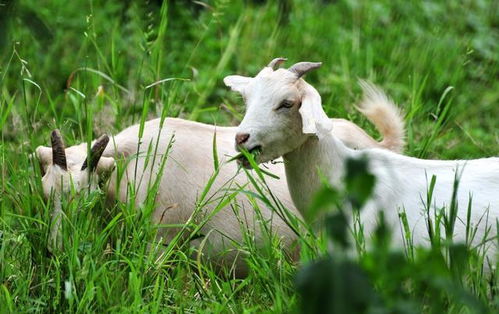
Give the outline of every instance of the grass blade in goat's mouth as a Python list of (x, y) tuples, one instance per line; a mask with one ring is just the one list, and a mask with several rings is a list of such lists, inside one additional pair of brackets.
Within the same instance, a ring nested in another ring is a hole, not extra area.
[[(228, 162), (231, 162), (237, 160), (241, 163), (244, 163), (245, 161), (249, 163), (246, 157), (244, 152), (239, 152), (239, 153), (229, 159)], [(250, 154), (252, 155), (254, 159), (261, 153), (261, 146), (257, 146), (248, 151), (246, 151), (246, 154)], [(259, 170), (266, 175), (275, 179), (280, 179), (280, 177), (270, 172), (265, 170), (260, 167), (258, 167)]]
[[(249, 154), (253, 155), (254, 158), (261, 153), (261, 146), (259, 145), (251, 149), (252, 150), (247, 151)], [(228, 162), (231, 162), (235, 160), (246, 158), (243, 152), (239, 152), (239, 153), (229, 159)]]
[(244, 154), (240, 152), (240, 153), (237, 154), (229, 159), (228, 162), (233, 162), (231, 161), (237, 160), (244, 157)]

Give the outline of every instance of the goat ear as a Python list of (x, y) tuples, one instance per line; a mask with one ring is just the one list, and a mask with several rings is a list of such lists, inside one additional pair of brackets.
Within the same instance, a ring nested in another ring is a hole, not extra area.
[(96, 173), (100, 175), (109, 173), (113, 171), (115, 167), (115, 162), (114, 158), (110, 157), (101, 157), (98, 162), (96, 169)]
[(302, 97), (302, 103), (299, 112), (302, 118), (302, 132), (305, 134), (311, 134), (319, 136), (331, 132), (333, 125), (331, 119), (327, 116), (322, 107), (321, 97), (315, 88), (304, 81), (301, 81)]
[(243, 92), (245, 88), (250, 82), (252, 78), (238, 75), (229, 75), (231, 76), (226, 76), (223, 80), (226, 86), (230, 87), (232, 90), (240, 93), (244, 93)]
[(42, 146), (38, 146), (35, 151), (36, 159), (37, 157), (41, 165), (45, 166), (52, 163), (52, 149), (49, 147)]
[(29, 155), (30, 160), (38, 160), (39, 165), (42, 177), (45, 175), (47, 169), (47, 165), (52, 164), (52, 149), (49, 147), (42, 146), (38, 146), (35, 151), (36, 152)]

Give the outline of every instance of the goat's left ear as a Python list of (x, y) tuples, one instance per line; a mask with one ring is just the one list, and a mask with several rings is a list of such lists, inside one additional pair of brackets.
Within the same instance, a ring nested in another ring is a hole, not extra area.
[(230, 87), (232, 90), (238, 92), (242, 94), (245, 88), (250, 82), (252, 78), (238, 75), (232, 75), (225, 77), (223, 80), (226, 86)]
[(331, 132), (333, 127), (333, 123), (323, 110), (321, 101), (321, 97), (316, 89), (309, 84), (302, 80), (299, 87), (302, 91), (302, 103), (299, 110), (302, 120), (302, 132), (305, 134), (311, 134), (319, 136)]
[(49, 147), (42, 146), (38, 146), (35, 151), (35, 155), (31, 155), (32, 157), (36, 157), (39, 161), (42, 168), (42, 172), (45, 171), (46, 166), (52, 163), (52, 149)]
[(100, 174), (105, 174), (109, 173), (113, 171), (115, 167), (115, 162), (114, 158), (110, 157), (101, 157), (98, 162), (96, 170), (97, 174), (102, 175)]

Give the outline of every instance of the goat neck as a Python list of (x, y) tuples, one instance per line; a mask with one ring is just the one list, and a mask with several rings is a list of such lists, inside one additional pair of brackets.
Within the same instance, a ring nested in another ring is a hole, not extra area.
[(320, 137), (320, 139), (315, 136), (310, 136), (305, 143), (293, 151), (283, 156), (289, 191), (296, 206), (302, 213), (306, 212), (311, 203), (314, 195), (320, 188), (324, 181), (336, 188), (341, 188), (344, 169), (345, 160), (355, 152), (349, 149), (338, 139), (331, 132)]

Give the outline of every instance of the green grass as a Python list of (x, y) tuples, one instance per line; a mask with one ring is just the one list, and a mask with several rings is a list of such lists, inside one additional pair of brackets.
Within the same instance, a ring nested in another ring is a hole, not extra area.
[[(497, 1), (353, 1), (288, 0), (289, 15), (281, 14), (276, 0), (257, 5), (247, 1), (210, 0), (204, 6), (176, 1), (160, 6), (154, 1), (47, 1), (21, 0), (0, 2), (0, 172), (0, 312), (58, 311), (103, 312), (175, 311), (184, 312), (298, 312), (300, 303), (294, 280), (300, 266), (289, 264), (273, 238), (265, 249), (256, 249), (248, 236), (246, 248), (250, 253), (250, 273), (246, 279), (230, 279), (215, 272), (210, 265), (188, 257), (192, 252), (180, 243), (166, 248), (163, 258), (158, 258), (153, 242), (156, 227), (149, 224), (151, 204), (139, 211), (130, 203), (107, 206), (99, 192), (65, 202), (68, 221), (63, 234), (71, 249), (50, 257), (46, 252), (51, 206), (43, 200), (39, 171), (28, 157), (38, 145), (47, 145), (51, 129), (60, 128), (70, 146), (106, 133), (115, 133), (132, 124), (162, 115), (175, 116), (221, 125), (237, 125), (244, 111), (241, 99), (223, 86), (222, 77), (231, 74), (254, 75), (275, 56), (287, 56), (289, 64), (299, 61), (322, 61), (324, 67), (306, 77), (321, 93), (326, 111), (332, 117), (348, 118), (375, 135), (373, 127), (350, 106), (361, 98), (357, 78), (372, 80), (383, 88), (405, 112), (408, 131), (407, 155), (438, 159), (473, 158), (499, 155), (498, 6)], [(461, 275), (446, 267), (436, 249), (426, 250), (415, 248), (408, 261), (387, 249), (361, 253), (360, 264), (375, 292), (374, 305), (407, 312), (452, 312), (495, 311), (499, 306), (497, 278), (489, 279), (478, 271), (481, 259), (472, 253)], [(327, 235), (303, 235), (302, 264), (326, 253)], [(357, 272), (356, 266), (334, 262), (330, 269)], [(445, 248), (449, 252), (462, 252), (452, 245)], [(267, 206), (280, 207), (269, 198)], [(360, 279), (358, 289), (365, 287)]]

